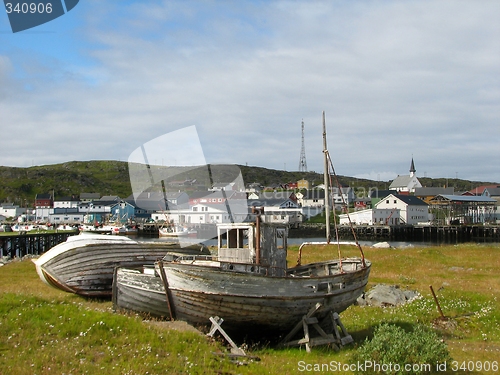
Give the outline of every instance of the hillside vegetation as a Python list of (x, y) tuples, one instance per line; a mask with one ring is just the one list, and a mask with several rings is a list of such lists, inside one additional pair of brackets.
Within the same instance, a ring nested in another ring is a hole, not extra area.
[[(103, 195), (117, 195), (123, 198), (128, 197), (132, 192), (129, 176), (128, 163), (119, 161), (74, 161), (59, 164), (22, 168), (0, 166), (0, 202), (12, 202), (21, 206), (32, 206), (35, 198), (36, 194), (53, 192), (56, 198), (64, 196), (78, 195), (82, 193), (99, 193)], [(293, 182), (303, 179), (310, 181), (312, 187), (324, 182), (322, 174), (314, 172), (283, 171), (251, 166), (239, 166), (245, 183), (258, 183), (264, 186), (270, 186)], [(339, 176), (339, 180), (342, 185), (353, 187), (357, 196), (362, 196), (370, 189), (376, 188), (382, 190), (387, 189), (391, 181), (375, 181), (344, 176)], [(469, 190), (473, 187), (490, 183), (455, 179), (451, 180), (443, 179), (419, 178), (423, 186), (432, 186), (441, 187), (447, 185), (454, 186), (456, 191), (462, 191)]]

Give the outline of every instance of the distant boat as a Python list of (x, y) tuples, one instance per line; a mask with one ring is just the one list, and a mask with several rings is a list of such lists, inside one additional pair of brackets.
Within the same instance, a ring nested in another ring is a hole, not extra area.
[(88, 232), (96, 234), (119, 234), (120, 226), (115, 225), (111, 224), (84, 224), (80, 226), (80, 231), (83, 232)]
[(15, 224), (11, 226), (11, 230), (14, 232), (27, 232), (37, 230), (38, 226), (36, 225), (31, 224), (27, 224), (21, 223), (23, 224)]
[(58, 225), (55, 229), (57, 232), (66, 231), (77, 231), (78, 229), (79, 228), (71, 225), (65, 224), (60, 224), (62, 225)]
[(138, 234), (138, 230), (137, 226), (129, 225), (124, 225), (118, 228), (118, 234), (123, 235), (136, 235)]
[(37, 259), (33, 260), (40, 278), (49, 285), (65, 291), (91, 297), (111, 297), (114, 268), (118, 266), (134, 267), (146, 264), (152, 264), (157, 260), (162, 258), (170, 251), (175, 251), (193, 254), (203, 253), (202, 246), (198, 245), (180, 249), (178, 244), (147, 242), (138, 242), (123, 236), (109, 236), (97, 234), (81, 233), (80, 235), (68, 237), (67, 241), (55, 246), (46, 252)]
[(161, 237), (183, 237), (187, 236), (196, 235), (196, 230), (189, 229), (189, 228), (178, 225), (169, 225), (167, 226), (161, 227), (158, 229), (160, 238)]

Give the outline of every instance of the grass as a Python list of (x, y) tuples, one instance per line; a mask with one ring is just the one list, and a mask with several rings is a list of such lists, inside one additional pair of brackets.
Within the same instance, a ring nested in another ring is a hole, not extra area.
[[(336, 352), (326, 347), (317, 347), (309, 354), (302, 348), (277, 349), (264, 344), (249, 348), (250, 354), (257, 356), (262, 360), (241, 366), (212, 354), (225, 349), (223, 342), (210, 340), (204, 336), (190, 331), (178, 331), (161, 324), (154, 324), (133, 314), (119, 314), (112, 311), (111, 302), (87, 299), (51, 288), (41, 282), (31, 261), (27, 260), (9, 263), (0, 268), (0, 374), (140, 374), (288, 374), (333, 372), (331, 365), (350, 364), (353, 356), (366, 339), (371, 337), (377, 327), (384, 323), (392, 323), (406, 329), (421, 325), (431, 328), (447, 343), (450, 354), (457, 365), (473, 363), (473, 369), (479, 369), (477, 365), (499, 360), (500, 356), (500, 302), (498, 298), (500, 287), (500, 247), (496, 245), (464, 245), (429, 247), (418, 247), (403, 249), (380, 249), (364, 248), (365, 255), (372, 263), (369, 287), (379, 283), (396, 284), (419, 292), (423, 296), (409, 304), (395, 308), (385, 308), (352, 306), (342, 314), (342, 321), (355, 340), (354, 344)], [(336, 257), (337, 249), (305, 248), (302, 258), (303, 263)], [(428, 285), (433, 286), (447, 320), (441, 320)], [(298, 247), (289, 248), (289, 264), (295, 264), (298, 253)], [(357, 255), (353, 249), (343, 248), (344, 255)], [(471, 372), (488, 374), (496, 373), (490, 370)]]

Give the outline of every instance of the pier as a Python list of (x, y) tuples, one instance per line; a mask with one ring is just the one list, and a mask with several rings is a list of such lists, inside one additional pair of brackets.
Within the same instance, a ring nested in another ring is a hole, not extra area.
[[(476, 241), (483, 242), (500, 242), (500, 226), (494, 225), (403, 225), (396, 226), (376, 225), (357, 225), (352, 228), (343, 225), (338, 227), (340, 239), (353, 239), (352, 231), (354, 231), (357, 238), (361, 240), (384, 241), (428, 242), (445, 242), (449, 243), (472, 242)], [(325, 230), (325, 224), (302, 224), (300, 229), (290, 231), (292, 237), (320, 237), (324, 236)]]
[(77, 231), (64, 231), (66, 232), (52, 233), (34, 233), (18, 234), (4, 235), (0, 236), (0, 257), (21, 258), (27, 255), (40, 255), (52, 247), (60, 243), (65, 242), (68, 237), (80, 233)]

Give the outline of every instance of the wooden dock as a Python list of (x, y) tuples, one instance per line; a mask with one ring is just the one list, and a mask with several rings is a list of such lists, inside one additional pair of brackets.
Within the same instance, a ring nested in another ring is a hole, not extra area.
[[(481, 242), (500, 242), (500, 226), (496, 225), (401, 225), (397, 226), (379, 225), (357, 225), (352, 228), (345, 226), (339, 226), (339, 237), (346, 240), (353, 239), (352, 230), (356, 233), (357, 238), (361, 240), (382, 241), (428, 242), (443, 242), (454, 243), (480, 241)], [(309, 225), (302, 224), (301, 229), (291, 231), (292, 237), (313, 236), (324, 236), (325, 228), (323, 224)]]
[[(500, 241), (500, 226), (468, 225), (405, 225), (398, 226), (356, 226), (354, 229), (359, 239), (380, 240), (405, 241), (410, 242), (446, 242), (451, 243), (455, 242), (488, 241)], [(352, 237), (351, 230), (341, 229), (341, 238), (347, 238)]]
[(18, 234), (4, 235), (0, 236), (0, 257), (8, 257), (12, 258), (16, 257), (21, 258), (27, 255), (39, 255), (56, 245), (60, 243), (65, 242), (68, 237), (80, 233), (77, 231), (64, 231), (66, 232), (52, 233), (34, 233)]

